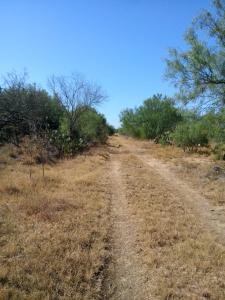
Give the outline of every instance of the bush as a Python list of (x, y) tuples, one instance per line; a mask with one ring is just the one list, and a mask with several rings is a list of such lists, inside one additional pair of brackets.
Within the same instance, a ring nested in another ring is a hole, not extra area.
[(105, 143), (108, 137), (109, 132), (108, 131), (108, 126), (105, 117), (101, 114), (98, 113), (95, 109), (91, 108), (89, 108), (80, 115), (78, 122), (78, 133), (80, 138), (87, 144)]
[(83, 151), (86, 147), (87, 149), (87, 145), (85, 142), (82, 138), (75, 139), (71, 139), (71, 138), (68, 133), (63, 133), (59, 131), (52, 131), (50, 134), (50, 140), (51, 144), (55, 146), (59, 152), (59, 156), (61, 157), (72, 156), (78, 152)]
[(120, 114), (120, 121), (122, 125), (119, 131), (122, 134), (134, 137), (139, 137), (139, 139), (142, 135), (141, 134), (141, 124), (139, 118), (138, 113), (136, 109), (124, 109)]
[(110, 136), (115, 134), (117, 131), (114, 126), (110, 125), (107, 125), (108, 133)]
[(165, 132), (172, 131), (175, 127), (177, 123), (181, 121), (182, 117), (178, 109), (174, 105), (173, 101), (167, 97), (162, 97), (162, 95), (154, 95), (153, 97), (148, 99), (144, 101), (143, 105), (136, 109), (127, 109), (123, 111), (120, 116), (120, 120), (122, 124), (121, 132), (125, 134), (140, 138), (153, 139), (159, 139), (163, 136)]
[(204, 128), (200, 121), (195, 121), (197, 122), (187, 123), (182, 123), (178, 125), (172, 135), (172, 137), (176, 145), (183, 148), (184, 152), (187, 148), (189, 150), (193, 150), (198, 146), (207, 146), (208, 144), (208, 136), (207, 132)]
[(225, 144), (216, 144), (213, 148), (213, 152), (215, 156), (215, 158), (221, 160), (225, 160)]
[(161, 144), (162, 145), (170, 145), (172, 144), (172, 140), (171, 133), (172, 132), (169, 131), (165, 132), (163, 135), (162, 133), (161, 137), (157, 140), (154, 141), (157, 142)]
[(205, 129), (208, 133), (208, 137), (210, 141), (210, 142), (214, 143), (223, 144), (225, 143), (225, 109), (223, 109), (216, 113), (214, 112), (210, 112), (206, 114), (202, 117), (202, 123)]
[[(46, 142), (49, 141), (53, 147), (57, 148), (60, 156), (71, 156), (92, 144), (101, 143), (105, 143), (109, 134), (114, 134), (114, 127), (108, 125), (104, 116), (96, 111), (93, 107), (105, 99), (100, 87), (90, 83), (77, 76), (73, 76), (67, 81), (67, 77), (62, 77), (52, 78), (53, 96), (50, 95), (46, 90), (39, 88), (34, 84), (30, 84), (26, 83), (26, 76), (20, 76), (13, 72), (7, 75), (2, 89), (0, 86), (0, 143), (12, 143), (18, 146), (26, 137), (29, 141), (37, 140), (41, 140)], [(56, 82), (58, 87), (57, 91), (54, 89)]]
[(35, 135), (47, 130), (54, 130), (58, 129), (60, 122), (60, 118), (63, 113), (63, 109), (57, 101), (57, 100), (50, 96), (45, 90), (39, 89), (34, 85), (23, 84), (21, 87), (18, 82), (17, 84), (0, 91), (0, 142), (11, 142), (18, 145), (22, 137), (35, 134)]

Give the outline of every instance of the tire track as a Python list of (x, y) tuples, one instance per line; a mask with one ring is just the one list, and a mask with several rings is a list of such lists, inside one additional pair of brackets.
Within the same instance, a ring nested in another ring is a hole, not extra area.
[(111, 174), (112, 196), (112, 205), (111, 209), (112, 217), (112, 260), (111, 265), (109, 268), (109, 276), (110, 278), (107, 289), (110, 294), (106, 299), (119, 300), (145, 300), (150, 299), (145, 290), (145, 279), (143, 270), (143, 266), (139, 260), (136, 243), (138, 223), (130, 213), (126, 196), (125, 188), (122, 176), (120, 159), (113, 159), (110, 172)]

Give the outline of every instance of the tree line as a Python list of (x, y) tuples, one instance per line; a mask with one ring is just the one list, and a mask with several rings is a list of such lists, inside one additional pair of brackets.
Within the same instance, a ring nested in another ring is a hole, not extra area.
[(73, 155), (78, 152), (96, 143), (104, 143), (109, 135), (114, 132), (114, 128), (108, 124), (104, 116), (96, 110), (97, 105), (103, 102), (107, 98), (101, 87), (85, 79), (79, 74), (73, 74), (69, 76), (52, 76), (48, 81), (48, 85), (51, 93), (44, 89), (27, 82), (27, 74), (20, 75), (14, 72), (5, 76), (0, 88), (0, 144), (11, 143), (19, 147), (22, 141), (28, 137), (36, 143), (42, 144), (45, 149), (50, 147), (56, 151), (59, 156)]
[[(185, 40), (187, 44), (187, 51), (181, 51), (174, 48), (169, 50), (169, 57), (166, 61), (167, 68), (165, 77), (173, 83), (177, 91), (173, 99), (159, 94), (152, 97), (144, 101), (143, 105), (134, 109), (126, 109), (121, 112), (120, 116), (121, 126), (120, 131), (121, 133), (141, 138), (153, 139), (158, 142), (171, 144), (175, 144), (181, 147), (185, 150), (189, 149), (193, 150), (200, 146), (210, 146), (218, 158), (225, 159), (225, 0), (213, 0), (213, 12), (205, 10), (198, 17), (193, 20), (192, 24), (185, 34)], [(206, 37), (204, 40), (199, 37)]]

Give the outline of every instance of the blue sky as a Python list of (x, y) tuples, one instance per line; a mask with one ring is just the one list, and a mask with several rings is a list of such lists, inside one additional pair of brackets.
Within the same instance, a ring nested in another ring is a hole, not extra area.
[(165, 70), (164, 60), (167, 56), (169, 47), (178, 47), (182, 49), (185, 45), (183, 41), (183, 34), (191, 22), (192, 18), (200, 13), (203, 8), (211, 8), (211, 0), (61, 0), (0, 0), (0, 35), (1, 39), (0, 56), (0, 72), (3, 76), (7, 71), (15, 70), (19, 72), (25, 69), (29, 72), (30, 81), (35, 82), (46, 88), (47, 79), (51, 74), (60, 75), (67, 75), (74, 71), (82, 73), (89, 79), (103, 86), (108, 95), (108, 101), (98, 109), (105, 114), (109, 122), (115, 126), (119, 126), (119, 112), (124, 108), (137, 106), (145, 99), (155, 93), (173, 95), (174, 89), (163, 77)]

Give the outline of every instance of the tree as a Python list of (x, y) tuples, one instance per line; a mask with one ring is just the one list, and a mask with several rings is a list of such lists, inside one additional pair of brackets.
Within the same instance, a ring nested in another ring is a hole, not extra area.
[(176, 145), (183, 148), (184, 152), (186, 149), (193, 150), (200, 145), (201, 146), (207, 146), (209, 141), (208, 138), (208, 132), (204, 126), (201, 121), (196, 121), (194, 122), (185, 122), (181, 123), (177, 126), (175, 131), (172, 133), (172, 137)]
[[(185, 35), (185, 39), (189, 49), (185, 51), (179, 51), (176, 49), (170, 49), (170, 58), (166, 60), (167, 65), (166, 78), (172, 81), (179, 90), (176, 97), (180, 99), (185, 103), (197, 100), (203, 109), (213, 106), (219, 108), (225, 104), (225, 0), (213, 0), (215, 11), (216, 12), (212, 13), (206, 10), (194, 20), (192, 25)], [(200, 39), (200, 35), (208, 37), (206, 41)]]
[(224, 143), (225, 141), (225, 110), (224, 108), (219, 111), (220, 112), (211, 111), (206, 114), (202, 116), (201, 121), (205, 129), (208, 133), (208, 137), (211, 142), (216, 143)]
[(72, 74), (69, 76), (53, 76), (49, 79), (48, 83), (50, 88), (53, 93), (54, 97), (59, 100), (66, 109), (66, 112), (69, 123), (69, 133), (70, 137), (74, 139), (79, 138), (78, 124), (79, 118), (83, 112), (90, 108), (95, 106), (103, 102), (107, 98), (103, 92), (101, 87), (86, 80), (79, 74)]
[(69, 77), (53, 77), (48, 81), (53, 92), (53, 97), (45, 90), (40, 88), (35, 84), (26, 83), (26, 74), (19, 75), (13, 72), (6, 75), (0, 91), (0, 142), (3, 143), (11, 142), (19, 146), (25, 137), (40, 150), (39, 157), (42, 164), (44, 174), (44, 165), (50, 152), (58, 156), (73, 155), (84, 148), (89, 144), (96, 142), (105, 142), (108, 134), (109, 134), (108, 125), (105, 118), (96, 111), (93, 107), (105, 100), (105, 96), (100, 87), (84, 79), (79, 75), (72, 75)]
[(120, 121), (122, 126), (121, 127), (120, 132), (123, 134), (130, 135), (128, 136), (140, 137), (140, 132), (139, 127), (140, 129), (140, 123), (138, 119), (137, 110), (138, 109), (124, 109), (120, 114)]
[(167, 97), (163, 97), (163, 96), (159, 94), (157, 95), (153, 95), (153, 97), (145, 100), (143, 105), (139, 108), (139, 112), (145, 137), (151, 139), (158, 138), (167, 131), (173, 130), (178, 122), (181, 121), (181, 116), (178, 110), (174, 105), (173, 100)]
[(20, 138), (26, 135), (39, 134), (47, 130), (55, 130), (59, 127), (60, 119), (63, 113), (63, 109), (57, 99), (53, 98), (44, 90), (38, 87), (34, 84), (28, 84), (26, 81), (26, 74), (19, 75), (13, 71), (5, 77), (2, 87), (0, 90), (0, 141), (10, 141), (18, 145)]
[(173, 100), (165, 96), (165, 97), (159, 94), (158, 95), (154, 95), (150, 98), (144, 101), (143, 105), (134, 110), (132, 109), (127, 109), (123, 111), (120, 116), (120, 120), (122, 124), (122, 128), (121, 129), (122, 133), (133, 136), (141, 138), (146, 138), (151, 139), (160, 138), (165, 132), (173, 130), (178, 122), (182, 120), (181, 115), (177, 108), (174, 105)]
[(108, 125), (104, 116), (96, 111), (95, 109), (91, 108), (82, 113), (79, 119), (78, 125), (78, 129), (80, 134), (80, 136), (84, 141), (85, 143), (90, 144), (101, 143), (105, 143), (108, 137), (109, 132), (108, 127)]

